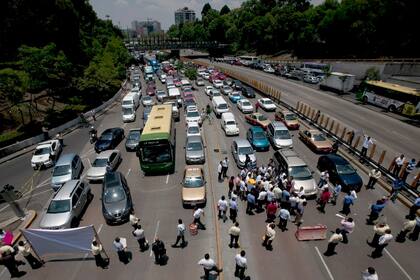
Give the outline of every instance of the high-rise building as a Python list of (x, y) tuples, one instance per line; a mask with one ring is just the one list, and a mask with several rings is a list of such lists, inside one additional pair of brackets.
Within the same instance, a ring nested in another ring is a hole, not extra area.
[(183, 7), (185, 8), (179, 9), (176, 11), (175, 12), (175, 24), (178, 25), (182, 23), (190, 22), (194, 22), (195, 20), (195, 11), (193, 10), (191, 10), (187, 7)]
[(131, 26), (132, 24), (132, 29), (135, 31), (138, 36), (146, 36), (152, 33), (158, 33), (162, 32), (160, 22), (159, 22), (155, 20), (148, 19), (147, 21), (132, 21)]

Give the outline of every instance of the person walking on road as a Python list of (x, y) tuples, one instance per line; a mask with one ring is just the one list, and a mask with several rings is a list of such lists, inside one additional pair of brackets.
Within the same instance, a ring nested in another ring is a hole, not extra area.
[(317, 208), (320, 212), (325, 214), (325, 207), (329, 200), (331, 196), (331, 193), (330, 193), (328, 188), (324, 188), (326, 189), (323, 189), (322, 193), (319, 199), (319, 203), (318, 201), (319, 206)]
[(254, 196), (253, 192), (249, 192), (247, 196), (247, 204), (246, 213), (249, 215), (254, 215), (253, 209), (255, 208), (255, 194)]
[(405, 158), (403, 154), (402, 154), (394, 160), (393, 170), (392, 173), (395, 178), (399, 178), (400, 172), (405, 161)]
[(237, 218), (238, 212), (238, 210), (237, 197), (232, 197), (229, 202), (229, 216), (233, 223), (235, 223)]
[(375, 168), (373, 168), (369, 173), (369, 180), (367, 186), (366, 184), (366, 189), (375, 189), (374, 186), (376, 183), (380, 178), (382, 174), (381, 173), (379, 169)]
[(345, 196), (343, 200), (343, 206), (341, 211), (340, 212), (345, 215), (349, 215), (351, 211), (350, 208), (354, 203), (354, 197), (348, 192)]
[(235, 271), (234, 276), (239, 278), (240, 279), (244, 279), (245, 277), (245, 271), (247, 267), (247, 260), (245, 257), (246, 254), (244, 250), (243, 249), (240, 253), (235, 256)]
[(219, 183), (221, 181), (222, 181), (223, 168), (222, 161), (220, 161), (217, 168), (218, 176)]
[(108, 261), (102, 257), (103, 249), (102, 244), (101, 244), (95, 240), (93, 240), (91, 246), (91, 251), (95, 259), (96, 266), (104, 269), (108, 268)]
[(165, 265), (167, 260), (165, 260), (166, 256), (166, 251), (164, 243), (157, 237), (156, 237), (154, 242), (152, 244), (152, 251), (154, 254), (155, 260), (155, 264), (161, 265)]
[(377, 243), (378, 244), (380, 237), (384, 235), (388, 229), (389, 231), (390, 229), (390, 228), (385, 222), (381, 222), (373, 227), (374, 233), (374, 234), (373, 238), (371, 242), (366, 242), (372, 247), (376, 247)]
[(205, 216), (204, 211), (203, 209), (196, 206), (194, 209), (193, 216), (194, 219), (193, 222), (194, 223), (198, 226), (198, 229), (205, 230), (207, 230), (206, 229), (205, 225), (201, 222), (201, 216)]
[(320, 188), (324, 186), (324, 185), (328, 183), (329, 175), (328, 171), (326, 170), (322, 172), (321, 171), (320, 180), (318, 183), (318, 187)]
[(386, 233), (380, 237), (378, 242), (375, 247), (375, 250), (371, 253), (371, 257), (374, 258), (378, 258), (382, 256), (382, 252), (383, 250), (389, 243), (393, 238), (393, 236), (390, 229), (388, 229), (384, 232)]
[(367, 220), (366, 219), (366, 224), (369, 225), (373, 225), (376, 220), (378, 219), (380, 214), (385, 207), (386, 205), (386, 201), (388, 200), (382, 199), (378, 200), (377, 199), (376, 203), (371, 205), (370, 208), (371, 211)]
[(275, 224), (273, 223), (271, 223), (266, 225), (266, 230), (264, 238), (262, 245), (263, 246), (268, 250), (273, 250), (272, 243), (275, 237), (276, 233), (275, 228)]
[(289, 210), (286, 208), (282, 208), (279, 212), (279, 222), (278, 226), (282, 231), (283, 232), (287, 230), (287, 223), (291, 216)]
[(343, 239), (342, 243), (347, 244), (348, 242), (348, 237), (347, 235), (352, 233), (354, 229), (355, 225), (355, 224), (352, 218), (351, 217), (347, 217), (347, 218), (341, 220), (341, 232)]
[(227, 177), (227, 173), (229, 164), (229, 161), (227, 157), (225, 157), (225, 158), (222, 162), (222, 178), (225, 179), (223, 178)]
[(398, 242), (402, 243), (405, 242), (406, 238), (406, 235), (414, 229), (416, 225), (416, 221), (415, 216), (409, 216), (407, 220), (404, 222), (403, 227), (399, 234), (397, 236), (395, 240)]
[(364, 140), (363, 142), (361, 151), (360, 156), (360, 160), (363, 161), (363, 160), (366, 156), (368, 150), (371, 144), (372, 146), (373, 142), (373, 141), (371, 137), (366, 135), (364, 135)]
[(409, 234), (408, 239), (412, 240), (413, 241), (417, 241), (419, 236), (420, 230), (420, 217), (416, 217), (416, 224), (412, 232)]
[(294, 223), (299, 227), (303, 221), (302, 219), (304, 212), (305, 207), (307, 204), (307, 202), (305, 198), (303, 197), (304, 198), (300, 200), (297, 206), (296, 214)]
[(218, 219), (222, 219), (224, 223), (225, 221), (226, 223), (227, 218), (226, 214), (228, 206), (228, 202), (226, 200), (224, 194), (220, 199), (217, 204), (218, 212)]
[(415, 200), (412, 206), (410, 207), (408, 215), (406, 215), (406, 219), (407, 218), (410, 216), (415, 216), (418, 209), (420, 209), (420, 193)]
[(331, 197), (330, 202), (332, 205), (336, 205), (337, 200), (341, 192), (342, 188), (341, 184), (338, 182), (337, 182), (334, 187), (332, 192), (332, 196)]
[(116, 237), (114, 241), (113, 242), (114, 249), (116, 250), (120, 261), (125, 264), (125, 265), (129, 263), (129, 258), (126, 250), (127, 246), (127, 243), (125, 238), (120, 237)]
[(181, 241), (181, 245), (180, 243), (181, 248), (183, 248), (187, 246), (188, 242), (185, 241), (185, 237), (186, 227), (183, 222), (182, 219), (178, 219), (177, 232), (177, 236), (176, 241), (172, 246), (173, 248), (178, 247), (178, 242)]
[(391, 192), (389, 196), (389, 198), (394, 204), (397, 198), (399, 193), (404, 186), (404, 182), (399, 178), (397, 178), (393, 181), (392, 188)]
[(143, 230), (141, 225), (136, 223), (135, 228), (132, 233), (133, 235), (136, 239), (139, 245), (140, 251), (143, 252), (147, 250), (148, 250), (149, 246), (145, 236), (144, 230)]
[(339, 242), (343, 241), (343, 237), (339, 228), (337, 228), (335, 232), (336, 233), (333, 233), (328, 242), (327, 250), (324, 253), (325, 256), (331, 256), (338, 253), (335, 252), (335, 249)]
[(272, 201), (267, 205), (266, 209), (266, 213), (267, 217), (266, 221), (267, 223), (271, 223), (275, 220), (278, 207), (276, 202)]
[(379, 280), (378, 275), (373, 267), (369, 267), (364, 271), (362, 273), (362, 280)]
[(403, 182), (406, 182), (408, 175), (412, 173), (412, 172), (416, 167), (417, 164), (415, 159), (413, 157), (408, 163), (405, 170), (404, 170), (403, 174), (401, 178)]
[(234, 222), (236, 223), (230, 228), (228, 232), (230, 236), (230, 240), (229, 247), (232, 248), (232, 247), (237, 248), (239, 247), (239, 241), (240, 231), (239, 224), (238, 222)]
[(129, 221), (130, 223), (133, 228), (136, 229), (136, 225), (140, 222), (140, 219), (139, 218), (135, 216), (134, 209), (132, 209), (130, 210)]
[(9, 245), (4, 245), (0, 247), (0, 263), (4, 265), (6, 267), (10, 274), (12, 278), (16, 277), (20, 277), (26, 274), (27, 273), (23, 271), (19, 271), (18, 267), (18, 263), (15, 258), (15, 252), (14, 248)]
[(211, 271), (215, 271), (217, 274), (218, 276), (223, 270), (224, 269), (219, 269), (216, 264), (214, 260), (210, 258), (210, 256), (207, 252), (204, 256), (204, 258), (199, 261), (198, 264), (199, 265), (203, 267), (204, 273), (204, 277), (202, 277), (202, 279), (207, 280), (209, 280), (210, 274)]
[(228, 198), (230, 199), (235, 186), (235, 176), (231, 176), (228, 182)]
[(43, 264), (42, 262), (31, 253), (31, 248), (28, 243), (26, 243), (23, 241), (19, 241), (18, 244), (17, 249), (28, 262), (30, 265), (32, 269), (36, 269), (40, 268)]

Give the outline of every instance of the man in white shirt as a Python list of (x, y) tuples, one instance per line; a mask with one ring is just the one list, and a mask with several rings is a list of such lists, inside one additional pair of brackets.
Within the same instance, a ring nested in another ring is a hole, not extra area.
[(228, 158), (226, 156), (225, 158), (222, 162), (222, 178), (223, 178), (227, 177), (227, 173), (229, 162)]
[(401, 155), (395, 159), (394, 163), (393, 172), (394, 177), (399, 177), (399, 174), (405, 161), (405, 158), (403, 154)]
[(374, 258), (378, 258), (382, 256), (382, 252), (383, 250), (389, 243), (393, 238), (393, 236), (390, 229), (388, 229), (384, 232), (386, 233), (380, 237), (378, 243), (375, 247), (375, 250), (371, 253), (371, 257)]
[(263, 210), (263, 205), (264, 205), (266, 201), (267, 193), (263, 188), (259, 193), (258, 195), (257, 202), (257, 212), (262, 212)]
[(218, 176), (218, 180), (221, 181), (222, 181), (222, 174), (223, 170), (222, 161), (220, 161), (218, 166), (217, 168)]
[(273, 249), (272, 247), (272, 243), (275, 237), (276, 233), (274, 229), (275, 229), (275, 224), (273, 223), (271, 223), (266, 225), (266, 231), (263, 243), (262, 244), (266, 249), (271, 251)]
[(329, 176), (328, 171), (324, 170), (326, 171), (322, 171), (320, 176), (320, 180), (318, 184), (319, 189), (320, 188), (324, 186), (324, 185), (328, 183)]
[(361, 161), (363, 157), (366, 157), (367, 151), (368, 150), (370, 145), (373, 144), (373, 141), (370, 136), (365, 135), (364, 137), (364, 141), (363, 141), (360, 157)]
[(338, 227), (333, 235), (332, 233), (332, 235), (329, 240), (327, 249), (324, 253), (325, 256), (331, 256), (335, 254), (336, 254), (335, 249), (338, 243), (344, 240), (343, 239), (341, 232), (341, 231)]
[(379, 280), (378, 275), (373, 267), (369, 267), (364, 271), (362, 273), (362, 280)]
[(116, 237), (114, 241), (113, 242), (114, 249), (116, 250), (120, 261), (124, 263), (124, 264), (128, 264), (129, 262), (128, 256), (125, 250), (126, 250), (126, 241), (124, 238)]
[(235, 256), (235, 271), (234, 276), (239, 278), (240, 279), (244, 279), (245, 277), (245, 271), (247, 267), (247, 260), (245, 257), (246, 254), (244, 250), (243, 249), (240, 253)]
[(178, 247), (178, 242), (181, 241), (181, 245), (180, 243), (181, 248), (183, 248), (187, 246), (188, 242), (185, 241), (185, 236), (186, 228), (182, 220), (183, 219), (178, 219), (177, 232), (177, 236), (176, 241), (172, 246), (173, 248)]
[(91, 251), (95, 259), (96, 265), (104, 269), (107, 268), (108, 265), (108, 261), (107, 261), (102, 257), (101, 253), (103, 252), (103, 248), (101, 244), (95, 240), (94, 240), (91, 245)]
[(129, 219), (130, 223), (133, 227), (134, 229), (136, 228), (135, 226), (138, 222), (139, 224), (140, 219), (135, 216), (133, 208), (130, 212)]
[(218, 210), (218, 219), (223, 219), (223, 222), (226, 222), (227, 218), (226, 214), (228, 206), (228, 202), (226, 200), (224, 194), (220, 199), (217, 204)]
[(352, 233), (354, 229), (355, 225), (354, 221), (353, 220), (351, 217), (347, 217), (349, 218), (342, 219), (340, 223), (341, 223), (341, 232), (343, 239), (342, 243), (346, 244), (348, 243), (348, 239), (347, 234)]
[(148, 250), (148, 244), (145, 237), (144, 231), (141, 226), (142, 225), (137, 224), (135, 225), (135, 229), (132, 233), (133, 235), (136, 239), (140, 247), (140, 251), (143, 252), (147, 250)]
[(204, 210), (202, 208), (196, 207), (195, 206), (193, 216), (194, 220), (193, 223), (195, 223), (198, 227), (198, 229), (205, 230), (206, 230), (206, 228), (204, 224), (200, 221), (202, 214), (204, 217)]
[(236, 223), (230, 228), (228, 232), (230, 236), (230, 242), (229, 247), (231, 248), (233, 247), (238, 248), (239, 246), (239, 242), (238, 244), (240, 233), (239, 223), (238, 222), (234, 222)]
[(202, 279), (207, 280), (209, 280), (211, 270), (212, 271), (216, 271), (217, 275), (219, 275), (219, 273), (223, 271), (223, 269), (219, 269), (216, 265), (215, 261), (212, 259), (210, 257), (208, 253), (206, 253), (203, 259), (201, 259), (198, 263), (198, 265), (202, 266), (204, 270), (205, 275), (204, 276)]
[(31, 249), (29, 245), (23, 241), (19, 241), (18, 244), (17, 249), (28, 262), (33, 270), (41, 267), (42, 265), (41, 261), (40, 261), (31, 253)]

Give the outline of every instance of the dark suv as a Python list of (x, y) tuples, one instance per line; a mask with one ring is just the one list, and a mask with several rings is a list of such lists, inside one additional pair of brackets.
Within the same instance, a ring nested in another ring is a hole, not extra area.
[(256, 96), (254, 90), (250, 87), (242, 85), (241, 91), (243, 96), (250, 98), (255, 98)]

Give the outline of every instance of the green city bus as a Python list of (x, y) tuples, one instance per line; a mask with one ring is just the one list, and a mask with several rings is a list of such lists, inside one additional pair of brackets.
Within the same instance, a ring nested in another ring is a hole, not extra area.
[(173, 173), (175, 168), (175, 139), (176, 133), (172, 118), (172, 105), (157, 105), (153, 106), (140, 138), (137, 154), (139, 158), (141, 169), (146, 175), (151, 174), (164, 174)]

